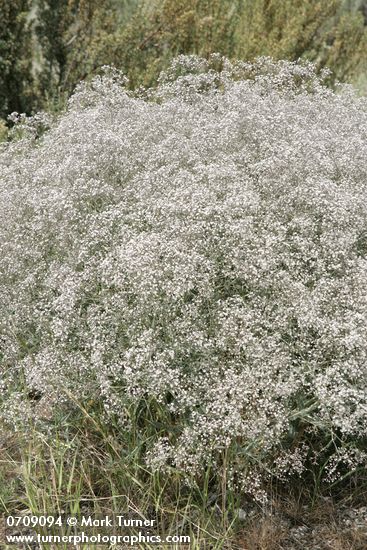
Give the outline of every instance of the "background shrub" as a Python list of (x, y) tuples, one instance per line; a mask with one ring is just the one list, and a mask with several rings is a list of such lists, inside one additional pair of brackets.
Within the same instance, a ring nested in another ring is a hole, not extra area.
[(0, 0), (0, 118), (4, 118), (13, 111), (24, 112), (30, 112), (35, 104), (35, 91), (32, 70), (32, 35), (28, 19), (31, 7), (31, 0)]
[(361, 71), (366, 69), (364, 52), (367, 45), (367, 36), (361, 11), (355, 6), (347, 6), (338, 0), (302, 0), (258, 0), (251, 2), (240, 0), (180, 0), (165, 0), (153, 3), (148, 2), (136, 13), (136, 17), (121, 31), (117, 30), (116, 43), (121, 45), (112, 53), (106, 53), (105, 62), (111, 62), (124, 69), (131, 79), (132, 87), (140, 83), (151, 84), (155, 81), (160, 71), (167, 66), (167, 61), (177, 54), (195, 54), (207, 57), (210, 53), (219, 52), (233, 59), (253, 60), (257, 57), (265, 55), (278, 59), (296, 60), (301, 57), (316, 62), (319, 67), (327, 66), (332, 69), (332, 76), (343, 80), (352, 78)]
[(2, 66), (0, 84), (0, 117), (4, 118), (13, 111), (33, 114), (39, 110), (58, 111), (65, 107), (67, 99), (79, 81), (99, 73), (103, 65), (114, 65), (128, 76), (131, 90), (140, 85), (155, 85), (160, 72), (167, 67), (175, 56), (182, 54), (194, 54), (207, 58), (211, 53), (219, 52), (231, 59), (253, 60), (264, 55), (279, 59), (295, 60), (302, 58), (315, 62), (319, 68), (328, 67), (332, 69), (329, 78), (331, 84), (337, 79), (354, 82), (361, 91), (365, 91), (367, 35), (366, 30), (365, 1), (319, 0), (164, 0), (102, 0), (33, 0), (12, 2), (8, 0), (2, 0), (0, 7), (2, 22), (0, 29), (0, 55)]

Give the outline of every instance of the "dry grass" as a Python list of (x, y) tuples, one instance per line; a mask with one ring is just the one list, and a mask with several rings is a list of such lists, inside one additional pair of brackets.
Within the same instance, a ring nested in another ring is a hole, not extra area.
[[(332, 496), (315, 495), (302, 479), (282, 487), (273, 487), (273, 497), (266, 509), (242, 500), (244, 520), (232, 521), (232, 511), (227, 515), (218, 507), (208, 506), (207, 494), (200, 500), (195, 492), (189, 493), (178, 486), (175, 491), (161, 479), (139, 474), (139, 470), (129, 472), (119, 457), (122, 451), (118, 441), (106, 440), (106, 435), (96, 428), (89, 418), (85, 417), (83, 421), (79, 421), (78, 435), (74, 445), (58, 439), (50, 441), (35, 436), (27, 441), (14, 433), (2, 439), (0, 451), (2, 514), (18, 512), (38, 514), (49, 512), (55, 504), (57, 509), (70, 508), (73, 512), (94, 513), (112, 515), (126, 507), (148, 517), (153, 513), (162, 531), (176, 533), (181, 530), (189, 533), (192, 538), (191, 550), (367, 550), (367, 516), (365, 482), (362, 478), (354, 479), (352, 485), (332, 490)], [(0, 531), (0, 542), (3, 535)]]
[(249, 520), (244, 523), (241, 535), (238, 539), (238, 546), (243, 550), (367, 550), (367, 506), (361, 506), (361, 494), (350, 495), (336, 503), (332, 498), (319, 497), (313, 506), (303, 495), (303, 499), (292, 497), (287, 498), (277, 495), (268, 511), (254, 513)]
[(252, 520), (248, 528), (239, 541), (240, 547), (244, 550), (275, 550), (283, 547), (282, 544), (286, 541), (287, 535), (287, 531), (283, 523), (270, 517), (265, 516), (263, 517)]

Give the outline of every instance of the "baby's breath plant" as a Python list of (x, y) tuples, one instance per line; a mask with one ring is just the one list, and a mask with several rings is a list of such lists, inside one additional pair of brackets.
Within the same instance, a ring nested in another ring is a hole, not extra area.
[[(104, 407), (105, 422), (135, 431), (146, 422), (151, 427), (142, 458), (150, 469), (182, 472), (191, 481), (209, 467), (229, 486), (265, 499), (264, 482), (273, 475), (283, 479), (292, 472), (299, 474), (310, 464), (320, 462), (333, 483), (338, 475), (338, 464), (355, 468), (366, 462), (362, 443), (367, 434), (367, 371), (366, 362), (367, 276), (367, 120), (366, 99), (358, 98), (349, 87), (340, 87), (337, 94), (324, 86), (323, 78), (309, 62), (274, 62), (264, 57), (253, 63), (233, 63), (215, 54), (208, 61), (194, 56), (177, 57), (154, 90), (127, 91), (125, 77), (112, 69), (76, 90), (65, 113), (42, 126), (42, 132), (23, 131), (19, 140), (1, 145), (0, 301), (2, 422), (17, 429), (36, 418), (42, 423), (41, 403), (47, 399), (56, 410), (70, 410), (76, 402), (97, 402)], [(22, 129), (32, 127), (22, 117)]]

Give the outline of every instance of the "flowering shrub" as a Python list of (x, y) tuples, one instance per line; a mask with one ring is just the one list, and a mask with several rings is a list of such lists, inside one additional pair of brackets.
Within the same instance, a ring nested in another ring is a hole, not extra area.
[(190, 475), (199, 473), (207, 464), (220, 470), (226, 454), (227, 481), (259, 496), (263, 479), (271, 472), (281, 477), (291, 470), (301, 472), (308, 460), (318, 461), (329, 452), (333, 480), (339, 461), (355, 466), (366, 460), (361, 443), (367, 434), (367, 203), (367, 100), (356, 97), (348, 87), (337, 94), (326, 88), (312, 65), (259, 59), (255, 64), (231, 63), (216, 54), (208, 61), (191, 56), (176, 59), (155, 90), (126, 91), (124, 77), (111, 69), (88, 84), (81, 84), (69, 102), (69, 110), (40, 134), (20, 117), (22, 138), (1, 146), (0, 302), (2, 419), (16, 426), (34, 413), (34, 395), (45, 396), (57, 407), (70, 407), (70, 397), (103, 401), (106, 416), (128, 430), (140, 403), (152, 404), (159, 413), (155, 437), (147, 443), (146, 459), (153, 468), (173, 467)]

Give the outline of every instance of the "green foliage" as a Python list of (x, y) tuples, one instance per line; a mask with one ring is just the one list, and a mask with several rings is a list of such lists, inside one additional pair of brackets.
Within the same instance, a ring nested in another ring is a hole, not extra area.
[(166, 0), (152, 2), (141, 1), (129, 23), (99, 43), (95, 53), (97, 65), (111, 63), (125, 71), (129, 78), (132, 89), (140, 84), (149, 85), (156, 81), (158, 75), (176, 55), (194, 53), (206, 57), (215, 52), (222, 52), (230, 57), (234, 57), (236, 53), (235, 33), (238, 24), (241, 0), (182, 0), (178, 1)]
[(167, 67), (174, 56), (181, 54), (197, 54), (206, 58), (213, 52), (219, 52), (231, 59), (251, 60), (264, 55), (279, 59), (295, 60), (302, 57), (331, 68), (334, 78), (362, 83), (367, 37), (366, 25), (367, 5), (365, 0), (110, 0), (18, 0), (0, 0), (1, 19), (0, 24), (0, 117), (5, 118), (12, 111), (32, 113), (41, 108), (53, 111), (59, 111), (79, 81), (93, 75), (104, 65), (114, 65), (125, 72), (129, 78), (131, 89), (141, 85), (152, 85), (161, 71)]
[(361, 70), (367, 43), (367, 36), (362, 13), (356, 11), (356, 7), (343, 7), (341, 0), (254, 0), (250, 2), (243, 0), (164, 0), (153, 2), (143, 2), (128, 24), (97, 44), (91, 56), (95, 56), (96, 64), (112, 63), (121, 68), (129, 75), (131, 88), (140, 84), (151, 85), (173, 56), (180, 54), (197, 54), (207, 58), (212, 52), (220, 52), (231, 58), (250, 60), (265, 55), (278, 59), (296, 60), (301, 57), (317, 62), (319, 67), (328, 66), (333, 70), (333, 78), (344, 80), (350, 79)]
[(345, 81), (357, 75), (359, 71), (366, 68), (367, 31), (363, 24), (363, 16), (358, 12), (357, 14), (343, 14), (334, 29), (334, 32), (330, 31), (329, 38), (331, 45), (323, 54), (322, 63), (331, 67), (337, 77), (341, 80)]
[(78, 81), (86, 77), (92, 71), (90, 52), (93, 48), (93, 43), (98, 37), (100, 33), (110, 32), (113, 26), (115, 7), (112, 1), (108, 0), (99, 1), (93, 0), (38, 0), (36, 33), (41, 47), (43, 60), (40, 78), (40, 87), (42, 96), (47, 99), (51, 108), (56, 105), (56, 109), (63, 103)]
[(253, 2), (244, 2), (238, 29), (236, 55), (240, 58), (251, 59), (260, 55), (269, 55), (276, 59), (289, 59), (294, 60), (301, 57), (317, 62), (319, 66), (327, 66), (332, 69), (334, 77), (344, 80), (352, 76), (362, 63), (363, 57), (363, 52), (367, 46), (367, 34), (364, 28), (362, 15), (351, 10), (345, 11), (340, 0), (257, 0)]
[(32, 50), (32, 38), (30, 28), (29, 19), (31, 0), (0, 0), (0, 117), (5, 118), (11, 111), (28, 111), (35, 99), (33, 87), (32, 64), (32, 58), (30, 54)]

